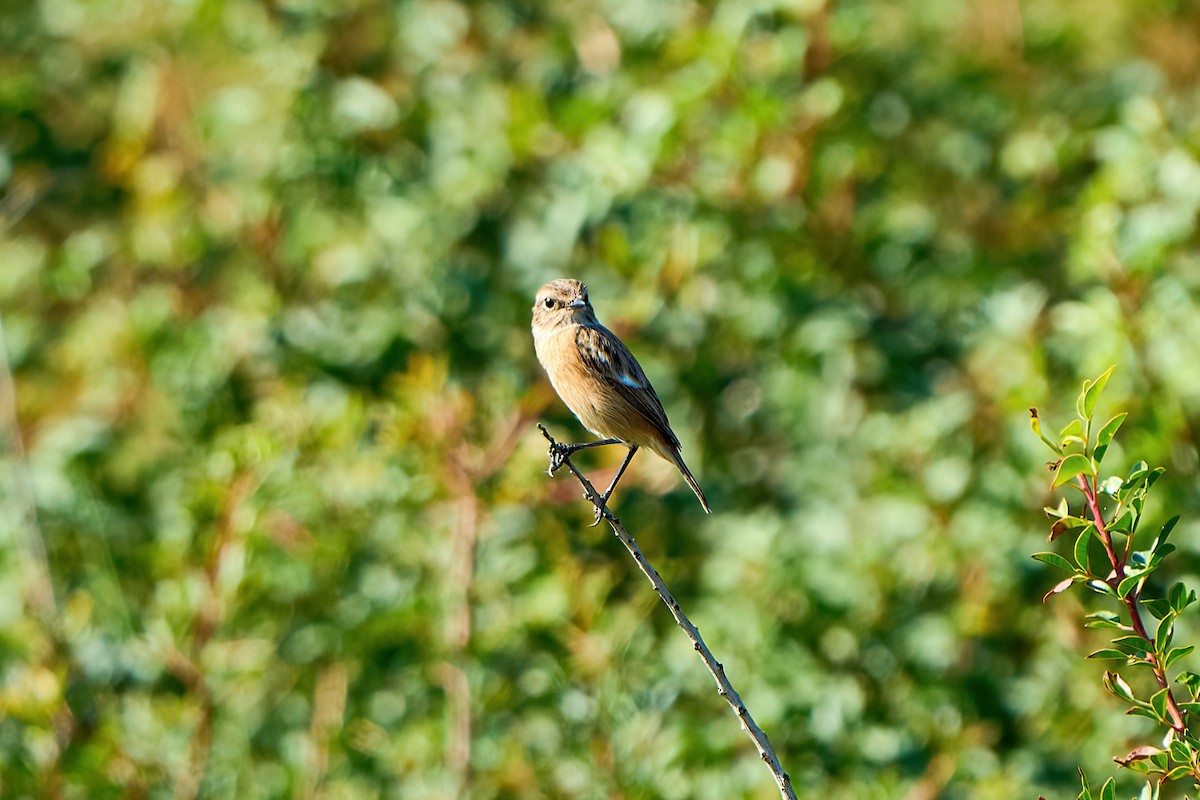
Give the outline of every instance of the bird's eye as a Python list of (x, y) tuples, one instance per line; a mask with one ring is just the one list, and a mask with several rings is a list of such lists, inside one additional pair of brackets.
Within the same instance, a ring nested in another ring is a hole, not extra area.
[(553, 308), (555, 304), (553, 298), (548, 297), (544, 299), (544, 304), (547, 309)]

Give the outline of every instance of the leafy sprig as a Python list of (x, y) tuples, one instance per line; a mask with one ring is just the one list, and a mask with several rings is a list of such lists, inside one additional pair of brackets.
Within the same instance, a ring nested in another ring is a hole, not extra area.
[[(1113, 759), (1120, 765), (1153, 778), (1140, 796), (1152, 800), (1163, 781), (1187, 779), (1200, 787), (1200, 675), (1181, 671), (1172, 681), (1169, 670), (1195, 647), (1175, 643), (1175, 622), (1197, 599), (1195, 592), (1176, 582), (1162, 598), (1146, 595), (1146, 582), (1176, 548), (1168, 540), (1179, 518), (1171, 518), (1146, 545), (1136, 545), (1148, 494), (1165, 470), (1161, 467), (1150, 468), (1144, 460), (1134, 464), (1125, 477), (1101, 475), (1102, 462), (1127, 415), (1121, 412), (1096, 429), (1096, 405), (1112, 373), (1112, 367), (1095, 380), (1085, 381), (1076, 404), (1077, 416), (1052, 439), (1044, 432), (1036, 409), (1030, 409), (1032, 430), (1054, 453), (1052, 487), (1071, 487), (1079, 492), (1083, 501), (1074, 508), (1066, 497), (1044, 511), (1051, 520), (1050, 541), (1071, 532), (1075, 537), (1069, 558), (1054, 552), (1036, 553), (1033, 558), (1069, 573), (1044, 596), (1043, 601), (1079, 584), (1114, 601), (1117, 610), (1088, 614), (1085, 626), (1113, 631), (1110, 645), (1090, 653), (1087, 657), (1121, 662), (1117, 668), (1105, 672), (1103, 684), (1110, 693), (1129, 705), (1128, 714), (1152, 719), (1165, 729), (1161, 746), (1145, 745)], [(1157, 687), (1149, 696), (1135, 691), (1118, 668), (1150, 670)], [(1079, 800), (1114, 798), (1116, 785), (1110, 778), (1094, 796), (1085, 776)], [(1100, 541), (1105, 557), (1092, 556), (1092, 540)]]

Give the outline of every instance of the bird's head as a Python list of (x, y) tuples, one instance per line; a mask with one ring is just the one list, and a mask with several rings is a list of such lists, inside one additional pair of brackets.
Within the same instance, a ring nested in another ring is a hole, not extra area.
[(588, 291), (586, 285), (576, 279), (557, 279), (546, 284), (538, 291), (533, 309), (533, 326), (535, 330), (552, 330), (565, 325), (576, 324), (594, 324), (596, 320), (594, 312), (588, 298)]

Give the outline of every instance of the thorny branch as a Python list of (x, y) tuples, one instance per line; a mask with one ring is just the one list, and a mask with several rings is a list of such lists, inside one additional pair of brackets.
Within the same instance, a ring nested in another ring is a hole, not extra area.
[(596, 508), (598, 515), (607, 521), (617, 537), (626, 548), (691, 642), (717, 684), (719, 694), (727, 701), (756, 747), (761, 758), (771, 770), (782, 797), (791, 800), (797, 799), (789, 776), (784, 770), (766, 734), (756, 723), (727, 677), (723, 666), (713, 655), (696, 627), (684, 613), (659, 573), (647, 560), (632, 536), (603, 503), (601, 494), (573, 464), (561, 445), (548, 432), (539, 422), (538, 427), (550, 444), (550, 474), (565, 464), (584, 489), (584, 495)]

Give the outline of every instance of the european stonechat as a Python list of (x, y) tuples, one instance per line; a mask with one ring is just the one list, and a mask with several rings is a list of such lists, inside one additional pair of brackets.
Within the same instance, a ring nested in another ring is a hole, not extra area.
[(589, 301), (587, 286), (575, 279), (558, 279), (546, 284), (538, 291), (532, 311), (532, 330), (537, 356), (558, 395), (586, 428), (601, 437), (602, 441), (567, 446), (567, 453), (586, 448), (621, 443), (629, 449), (625, 459), (602, 498), (601, 507), (606, 502), (639, 447), (648, 448), (676, 466), (699, 500), (706, 513), (712, 513), (703, 492), (680, 455), (681, 445), (671, 428), (663, 406), (645, 373), (627, 347), (610, 331), (599, 322)]

